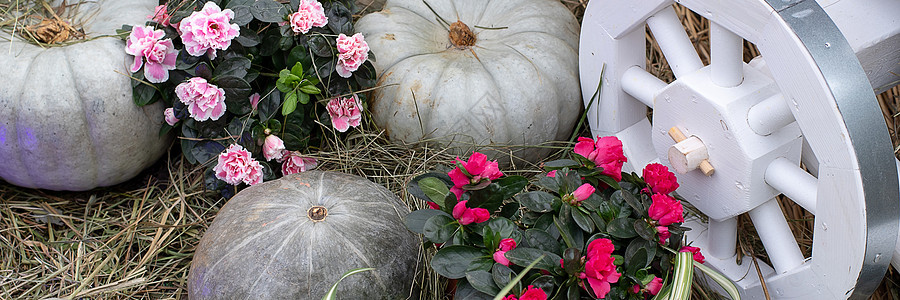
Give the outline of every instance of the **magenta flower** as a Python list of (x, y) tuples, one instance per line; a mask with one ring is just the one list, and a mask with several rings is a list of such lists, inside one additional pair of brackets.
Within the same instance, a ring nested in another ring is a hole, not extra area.
[(439, 210), (441, 209), (439, 205), (434, 202), (428, 201), (426, 203), (430, 209)]
[(546, 175), (546, 177), (556, 177), (557, 170), (553, 170), (549, 172)]
[(285, 151), (283, 156), (282, 169), (282, 174), (286, 175), (299, 173), (316, 168), (317, 162), (314, 158), (301, 156), (298, 152), (293, 152)]
[(458, 220), (461, 225), (467, 225), (473, 223), (481, 223), (487, 221), (490, 217), (490, 213), (486, 209), (482, 208), (470, 208), (466, 207), (467, 201), (459, 201), (454, 207), (452, 214), (453, 217)]
[(474, 152), (467, 161), (463, 161), (457, 156), (456, 161), (463, 169), (457, 167), (449, 172), (448, 174), (454, 184), (454, 188), (459, 188), (461, 193), (463, 185), (479, 185), (485, 180), (489, 182), (503, 176), (503, 174), (499, 169), (499, 164), (495, 161), (487, 161), (487, 156), (478, 152)]
[(176, 86), (175, 91), (180, 101), (186, 105), (192, 118), (198, 121), (204, 121), (208, 119), (217, 120), (225, 113), (226, 109), (224, 90), (212, 84), (209, 84), (204, 78), (198, 77), (194, 77)]
[(502, 299), (504, 300), (547, 300), (547, 296), (545, 292), (540, 288), (536, 288), (532, 285), (529, 285), (523, 292), (519, 298), (518, 298), (513, 294), (508, 295)]
[(666, 240), (672, 235), (669, 231), (667, 226), (657, 226), (656, 228), (658, 233), (659, 243), (662, 244), (666, 244)]
[(671, 224), (684, 222), (683, 213), (683, 208), (680, 202), (673, 198), (667, 195), (659, 193), (657, 193), (651, 196), (652, 203), (648, 209), (648, 214), (651, 219), (658, 221), (658, 225), (667, 226)]
[(574, 152), (592, 161), (598, 166), (603, 168), (602, 174), (608, 175), (617, 181), (621, 181), (621, 169), (627, 159), (624, 155), (623, 146), (620, 140), (614, 136), (600, 137), (595, 141), (589, 138), (579, 137), (579, 142), (574, 146)]
[(291, 26), (292, 31), (296, 34), (300, 33), (305, 34), (313, 27), (322, 27), (326, 25), (328, 21), (321, 3), (316, 0), (301, 0), (297, 11), (290, 15), (289, 21)]
[(210, 1), (206, 3), (201, 11), (194, 12), (189, 16), (183, 19), (179, 24), (180, 36), (188, 53), (193, 56), (198, 56), (206, 54), (213, 60), (216, 56), (216, 49), (226, 50), (230, 45), (232, 40), (239, 35), (239, 25), (229, 23), (234, 16), (234, 12), (230, 9), (221, 10), (219, 6)]
[(367, 60), (368, 56), (369, 47), (361, 33), (357, 33), (350, 37), (343, 34), (339, 35), (336, 42), (338, 53), (338, 61), (336, 65), (336, 71), (342, 78), (349, 78), (354, 71), (355, 71)]
[(510, 266), (510, 261), (505, 257), (505, 253), (511, 250), (516, 248), (517, 245), (514, 239), (510, 238), (506, 238), (501, 240), (498, 246), (498, 249), (493, 253), (493, 257), (494, 261), (498, 263), (506, 266)]
[(164, 110), (164, 118), (167, 124), (171, 126), (174, 126), (179, 120), (179, 119), (175, 117), (173, 108), (168, 108)]
[(262, 180), (262, 167), (259, 162), (253, 159), (250, 153), (241, 146), (233, 143), (226, 151), (218, 156), (218, 162), (214, 169), (216, 177), (232, 185), (236, 185), (242, 182), (251, 185), (259, 184)]
[(356, 127), (360, 125), (361, 117), (361, 111), (362, 107), (358, 96), (354, 94), (351, 98), (343, 98), (339, 97), (330, 100), (326, 107), (331, 119), (333, 127), (340, 132), (346, 132), (351, 127)]
[(615, 260), (612, 256), (612, 252), (614, 251), (614, 247), (610, 239), (600, 238), (593, 241), (588, 245), (588, 249), (586, 257), (584, 277), (588, 282), (592, 290), (597, 298), (604, 298), (611, 289), (611, 283), (617, 283), (622, 274), (616, 271)]
[(646, 285), (645, 288), (651, 295), (657, 295), (661, 289), (663, 284), (662, 283), (662, 278), (656, 277), (655, 278), (651, 280), (651, 282)]
[(573, 192), (573, 196), (574, 196), (576, 201), (580, 202), (587, 199), (592, 194), (595, 192), (595, 188), (591, 185), (589, 183), (585, 183), (579, 187)]
[(669, 171), (667, 167), (658, 163), (653, 163), (647, 165), (642, 171), (645, 182), (650, 186), (652, 193), (657, 193), (668, 194), (676, 190), (679, 186), (675, 174)]
[(171, 16), (167, 13), (167, 9), (166, 5), (160, 5), (155, 7), (155, 11), (153, 15), (147, 17), (153, 21), (154, 21), (163, 26), (170, 26), (170, 20)]
[(285, 147), (283, 142), (280, 138), (275, 135), (268, 135), (265, 139), (263, 146), (263, 153), (266, 161), (271, 161), (272, 159), (281, 160), (285, 151)]
[(253, 110), (256, 110), (261, 97), (259, 93), (255, 93), (251, 95), (250, 95), (249, 99)]
[(134, 60), (130, 69), (132, 73), (139, 71), (143, 65), (144, 69), (144, 76), (149, 82), (156, 83), (165, 82), (169, 77), (168, 71), (175, 69), (175, 65), (177, 58), (177, 51), (170, 39), (159, 40), (165, 36), (164, 30), (153, 30), (152, 28), (141, 26), (134, 26), (130, 35), (126, 43), (125, 52), (130, 55), (134, 55)]
[(688, 246), (684, 246), (678, 251), (681, 252), (692, 252), (693, 254), (693, 259), (697, 262), (701, 263), (705, 263), (705, 258), (702, 254), (700, 248), (696, 247)]

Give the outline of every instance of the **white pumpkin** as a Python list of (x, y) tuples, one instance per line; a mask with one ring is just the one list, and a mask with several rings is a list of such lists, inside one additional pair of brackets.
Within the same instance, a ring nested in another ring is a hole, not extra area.
[[(123, 41), (114, 37), (104, 37), (68, 45), (43, 48), (25, 42), (17, 36), (13, 37), (3, 31), (0, 35), (2, 42), (0, 56), (0, 177), (12, 184), (33, 188), (60, 190), (84, 190), (120, 183), (133, 177), (158, 159), (168, 146), (168, 138), (158, 136), (163, 120), (163, 108), (161, 102), (141, 108), (135, 105), (132, 99), (132, 88), (127, 67), (133, 58), (125, 54)], [(101, 0), (85, 1), (79, 5), (75, 23), (84, 22), (83, 28), (88, 39), (102, 35), (111, 35), (124, 24), (143, 24), (154, 11), (157, 0)]]
[[(383, 11), (363, 16), (356, 25), (356, 30), (362, 33), (376, 58), (375, 69), (380, 76), (377, 89), (369, 103), (369, 108), (377, 125), (384, 129), (393, 141), (412, 143), (427, 139), (441, 140), (461, 155), (472, 150), (471, 146), (491, 144), (501, 147), (505, 145), (537, 145), (550, 141), (567, 139), (580, 115), (582, 104), (578, 74), (578, 40), (579, 26), (573, 14), (557, 0), (427, 0), (428, 4), (421, 0), (388, 0)], [(517, 149), (513, 154), (532, 162), (546, 155), (550, 149), (538, 148)], [(438, 16), (453, 24), (448, 27)]]

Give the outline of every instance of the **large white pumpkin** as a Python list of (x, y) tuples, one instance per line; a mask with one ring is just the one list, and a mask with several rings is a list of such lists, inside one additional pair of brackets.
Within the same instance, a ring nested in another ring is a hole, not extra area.
[[(59, 190), (84, 190), (120, 183), (133, 177), (160, 157), (168, 145), (168, 139), (159, 137), (159, 130), (163, 120), (161, 103), (140, 108), (132, 101), (132, 87), (127, 66), (132, 58), (124, 53), (124, 41), (113, 37), (104, 37), (69, 45), (44, 48), (24, 42), (17, 36), (10, 38), (9, 33), (1, 32), (0, 38), (3, 42), (0, 56), (0, 177), (13, 184), (26, 187)], [(85, 1), (79, 5), (75, 23), (84, 22), (83, 28), (88, 39), (102, 35), (111, 35), (124, 24), (143, 24), (154, 11), (157, 0), (101, 0)]]
[[(427, 0), (428, 4), (421, 0), (388, 0), (383, 11), (363, 16), (356, 25), (356, 30), (364, 35), (376, 59), (374, 65), (380, 77), (369, 106), (377, 125), (384, 129), (392, 140), (407, 143), (430, 139), (443, 140), (442, 145), (451, 145), (458, 154), (466, 154), (473, 145), (492, 144), (496, 146), (511, 145), (536, 145), (569, 137), (582, 109), (578, 71), (578, 38), (579, 26), (574, 16), (557, 0)], [(529, 148), (516, 150), (514, 154), (528, 161), (536, 161), (548, 153), (550, 149)]]

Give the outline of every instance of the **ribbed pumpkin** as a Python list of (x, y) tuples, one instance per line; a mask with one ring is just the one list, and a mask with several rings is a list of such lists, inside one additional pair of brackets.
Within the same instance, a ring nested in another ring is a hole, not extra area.
[[(470, 154), (472, 145), (535, 145), (550, 141), (568, 139), (582, 108), (578, 75), (578, 24), (573, 14), (557, 0), (509, 0), (497, 1), (475, 0), (388, 0), (383, 11), (363, 16), (355, 28), (364, 35), (376, 59), (374, 65), (379, 76), (378, 86), (369, 104), (374, 120), (396, 142), (411, 143), (428, 139), (439, 139), (456, 148), (459, 155)], [(536, 161), (548, 153), (549, 149), (529, 148), (513, 153), (529, 161)]]
[(407, 299), (416, 275), (420, 239), (404, 227), (401, 220), (409, 211), (397, 197), (384, 188), (361, 177), (335, 172), (308, 171), (250, 187), (240, 192), (224, 205), (198, 244), (191, 266), (188, 283), (189, 299), (320, 299), (342, 274), (353, 269), (372, 267), (376, 270), (351, 275), (340, 283), (338, 294), (341, 299)]
[(111, 35), (124, 24), (144, 24), (153, 13), (158, 0), (101, 0), (83, 2), (78, 6), (70, 5), (69, 9), (78, 8), (74, 23), (82, 23), (88, 40), (71, 44), (44, 48), (24, 42), (19, 36), (11, 37), (7, 32), (0, 32), (3, 48), (0, 52), (0, 160), (4, 164), (0, 169), (0, 177), (13, 184), (31, 188), (59, 190), (84, 190), (117, 184), (129, 179), (154, 162), (165, 152), (169, 139), (158, 135), (163, 121), (163, 108), (160, 103), (140, 108), (132, 101), (132, 87), (127, 66), (131, 58), (124, 53), (124, 41), (114, 37), (93, 38), (102, 35)]

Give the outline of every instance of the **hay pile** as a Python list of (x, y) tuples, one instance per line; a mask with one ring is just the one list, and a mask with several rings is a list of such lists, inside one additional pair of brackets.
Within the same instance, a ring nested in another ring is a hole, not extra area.
[[(177, 147), (173, 147), (168, 156), (133, 180), (117, 186), (85, 192), (52, 192), (19, 188), (0, 181), (0, 299), (89, 298), (116, 299), (185, 299), (189, 264), (197, 242), (225, 201), (216, 194), (204, 191), (202, 169), (188, 165), (181, 157)], [(424, 144), (400, 146), (389, 143), (372, 124), (365, 124), (362, 131), (342, 139), (331, 138), (315, 156), (319, 161), (319, 169), (339, 171), (364, 176), (394, 191), (413, 210), (425, 205), (405, 193), (405, 186), (411, 178), (440, 164), (449, 164), (454, 156)], [(812, 216), (790, 201), (783, 201), (783, 207), (802, 249), (809, 255), (812, 239)], [(709, 62), (708, 22), (679, 6), (678, 11), (704, 62)], [(878, 96), (895, 146), (900, 142), (900, 88), (896, 87)], [(444, 292), (447, 285), (425, 266), (421, 299), (448, 299)], [(648, 69), (671, 82), (672, 76), (664, 59), (648, 33)], [(892, 268), (872, 299), (898, 299), (899, 276)], [(766, 259), (761, 243), (754, 235), (741, 236), (741, 248), (754, 251), (762, 260)], [(537, 165), (519, 165), (505, 173), (529, 176), (540, 172)], [(561, 0), (580, 19), (588, 0)], [(707, 299), (716, 297), (699, 284), (695, 284), (695, 298)], [(751, 45), (746, 45), (747, 60), (757, 54)], [(561, 142), (548, 146), (564, 149), (571, 144)], [(750, 229), (750, 220), (743, 220), (740, 225)], [(590, 135), (583, 123), (580, 135)]]

